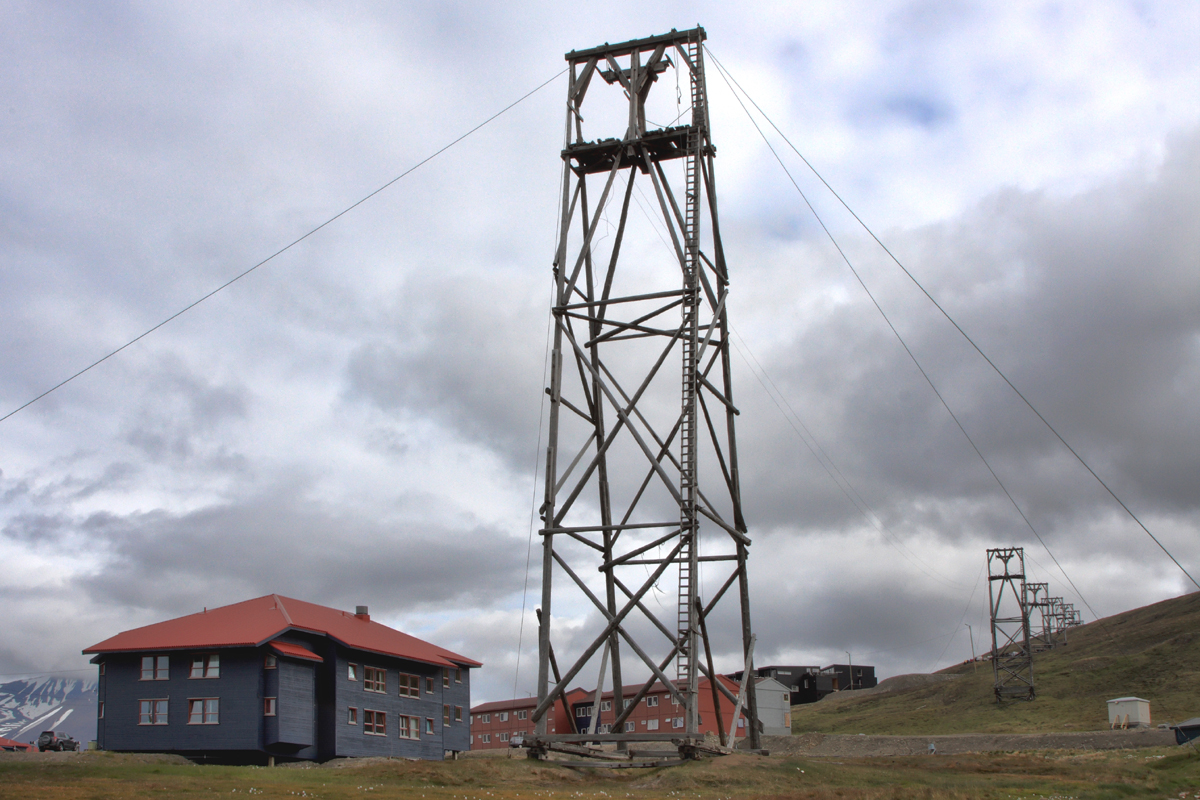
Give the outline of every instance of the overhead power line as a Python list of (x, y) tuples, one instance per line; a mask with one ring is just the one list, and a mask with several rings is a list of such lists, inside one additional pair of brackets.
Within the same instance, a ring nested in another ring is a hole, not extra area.
[[(1153, 541), (1171, 560), (1196, 587), (1200, 590), (1200, 584), (1140, 519), (1129, 507), (1086, 461), (1065, 439), (1043, 415), (1015, 385), (1008, 377), (966, 332), (959, 324), (908, 269), (879, 238), (873, 231), (811, 164), (763, 110), (727, 70), (706, 46), (705, 49), (717, 65), (723, 77), (727, 82), (731, 81), (762, 116), (767, 122), (818, 179), (871, 237), (887, 255), (904, 273), (912, 282), (970, 345), (977, 353), (991, 368), (1012, 390), (1020, 399), (1038, 418), (1046, 427), (1119, 505), (1126, 513)], [(774, 149), (767, 140), (765, 135), (745, 106), (737, 92), (730, 85), (730, 90), (746, 112), (780, 164), (791, 179), (791, 175)], [(1063, 574), (1074, 589), (1074, 585), (1064, 571)], [(1080, 599), (1094, 612), (1080, 593)], [(1052, 559), (1058, 564), (1052, 553), (1046, 548)], [(815, 209), (809, 204), (810, 209), (816, 217)], [(793, 184), (799, 192), (799, 187), (792, 178)], [(801, 195), (808, 204), (807, 198), (801, 190)], [(826, 233), (832, 238), (832, 234), (826, 229)], [(1023, 518), (1026, 516), (1017, 507)], [(849, 262), (844, 253), (841, 256)], [(862, 281), (855, 271), (855, 277)], [(838, 246), (839, 254), (843, 251)], [(882, 309), (878, 309), (882, 315)], [(1004, 494), (1008, 494), (1006, 488)], [(1041, 542), (1041, 536), (1037, 537)], [(989, 464), (988, 469), (992, 471)], [(822, 222), (821, 227), (825, 228)], [(864, 283), (862, 288), (866, 288)], [(875, 307), (879, 307), (877, 302)], [(904, 349), (908, 349), (906, 344)], [(954, 422), (958, 422), (957, 417)]]
[[(721, 63), (713, 55), (713, 61), (735, 97), (798, 193), (816, 220), (902, 347), (948, 414), (1027, 526), (1060, 570), (1081, 600), (1095, 616), (1095, 611), (1075, 585), (1041, 536), (965, 428), (929, 375), (882, 307), (795, 179), (739, 95), (728, 82), (733, 80)], [(745, 90), (733, 81), (744, 95)]]
[(557, 79), (566, 72), (565, 68), (553, 76), (423, 159), (400, 174), (260, 261), (142, 333), (21, 405), (0, 417), (1, 423), (76, 379), (169, 323), (289, 250), (393, 185), (424, 165), (469, 137)]

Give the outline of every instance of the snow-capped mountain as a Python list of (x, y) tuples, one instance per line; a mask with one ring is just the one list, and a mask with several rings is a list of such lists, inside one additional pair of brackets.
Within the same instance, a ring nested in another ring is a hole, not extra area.
[(22, 680), (0, 683), (0, 736), (23, 742), (34, 742), (43, 730), (64, 731), (80, 742), (80, 747), (86, 747), (88, 741), (96, 738), (97, 724), (97, 682), (94, 678), (84, 679), (48, 675)]

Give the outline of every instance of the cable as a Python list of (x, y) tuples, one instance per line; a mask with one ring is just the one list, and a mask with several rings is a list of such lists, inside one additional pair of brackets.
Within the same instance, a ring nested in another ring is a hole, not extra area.
[(737, 100), (818, 223), (912, 361), (958, 428), (1027, 526), (1062, 573), (1065, 578), (1094, 616), (1098, 616), (1067, 574), (1037, 530), (1011, 494), (960, 421), (879, 303), (815, 209), (759, 126), (729, 82), (731, 78), (717, 59), (713, 57), (719, 71)]
[[(534, 459), (533, 482), (528, 530), (527, 552), (518, 639), (513, 686), (513, 700), (517, 699), (517, 693), (523, 638), (523, 629), (527, 602), (532, 546), (532, 539), (536, 506), (538, 469), (541, 456), (541, 441), (546, 392), (542, 391), (539, 412), (538, 436)], [(547, 320), (547, 325), (544, 354), (544, 367), (542, 384), (544, 387), (549, 361), (550, 335), (553, 315), (549, 314)], [(553, 291), (551, 299), (553, 304)]]
[[(1200, 584), (1124, 502), (1036, 408), (926, 289), (830, 185), (761, 108), (727, 71), (707, 46), (704, 47), (727, 82), (732, 81), (764, 118), (812, 172), (892, 260), (985, 361), (1077, 460), (1198, 589)], [(735, 91), (735, 96), (741, 105), (741, 100)], [(748, 116), (750, 112), (742, 105)], [(755, 122), (755, 127), (762, 133)]]
[(566, 67), (557, 74), (422, 160), (402, 173), (270, 255), (160, 322), (141, 334), (1, 417), (1, 423), (114, 356), (218, 293), (324, 228), (388, 188), (422, 166), (470, 136), (551, 83), (566, 72)]
[(936, 672), (937, 665), (939, 664), (955, 637), (960, 631), (965, 624), (965, 619), (969, 611), (984, 571), (986, 563), (981, 568), (974, 586), (970, 595), (966, 606), (958, 624), (950, 636), (930, 671), (930, 673)]
[[(741, 343), (731, 340), (735, 348), (777, 408), (809, 451), (837, 486), (866, 521), (880, 532), (888, 543), (893, 545), (902, 556), (916, 564), (922, 572), (949, 585), (964, 588), (964, 586), (941, 575), (931, 565), (927, 564), (903, 545), (899, 538), (883, 525), (880, 517), (850, 482), (802, 420), (754, 354), (740, 333), (731, 323), (730, 327)], [(783, 401), (791, 415), (785, 412), (775, 394)], [(749, 360), (742, 351), (742, 347), (750, 354)], [(933, 573), (920, 569), (922, 565), (929, 568)], [(770, 383), (771, 389), (764, 383), (763, 378)], [(797, 422), (804, 433), (796, 427)]]

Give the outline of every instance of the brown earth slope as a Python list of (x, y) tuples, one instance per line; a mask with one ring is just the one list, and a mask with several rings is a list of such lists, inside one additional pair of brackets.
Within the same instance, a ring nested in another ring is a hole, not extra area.
[(1034, 657), (1035, 700), (998, 706), (993, 698), (993, 674), (989, 663), (961, 664), (928, 676), (901, 676), (882, 682), (876, 690), (836, 693), (815, 704), (793, 707), (793, 732), (888, 734), (1016, 733), (1101, 730), (1108, 728), (1106, 700), (1131, 695), (1149, 699), (1154, 723), (1173, 722), (1200, 715), (1200, 596), (1197, 592), (1105, 618), (1068, 631), (1068, 643)]

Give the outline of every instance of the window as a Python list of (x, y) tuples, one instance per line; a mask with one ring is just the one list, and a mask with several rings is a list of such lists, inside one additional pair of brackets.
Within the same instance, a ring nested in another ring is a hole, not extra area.
[(348, 663), (347, 668), (347, 679), (350, 681), (358, 681), (358, 665), (354, 663)]
[(626, 721), (624, 724), (624, 728), (625, 732), (633, 732), (635, 729), (635, 723), (632, 721)]
[(528, 717), (528, 710), (521, 710), (517, 712), (517, 720), (526, 720)]
[(198, 655), (193, 657), (191, 669), (189, 676), (190, 679), (204, 678), (218, 678), (220, 670), (219, 663), (219, 654), (211, 654), (209, 655)]
[(509, 712), (498, 712), (498, 720), (501, 722), (507, 722), (509, 718)]
[(498, 738), (500, 742), (505, 742), (509, 741), (509, 733), (500, 733)]
[(447, 705), (443, 705), (443, 718), (444, 724), (449, 724), (450, 720), (450, 707), (447, 703)]
[(463, 708), (460, 706), (455, 706), (455, 711), (454, 718), (455, 722), (463, 722)]
[(273, 697), (264, 697), (264, 716), (273, 717), (277, 715), (276, 706), (277, 698)]
[(149, 700), (139, 700), (140, 709), (139, 720), (140, 725), (168, 725), (168, 701), (165, 699), (151, 699)]
[(442, 678), (444, 688), (449, 688), (450, 684), (450, 673), (449, 668), (444, 668)]
[(481, 737), (481, 742), (485, 744), (490, 743), (490, 734), (482, 734)]
[(98, 672), (99, 676), (105, 676), (105, 662), (100, 662), (98, 666)]
[(399, 689), (399, 695), (415, 698), (420, 697), (420, 676), (400, 673), (398, 677)]
[(647, 730), (650, 731), (659, 730), (659, 720), (655, 719), (647, 720)]
[(434, 734), (434, 718), (425, 718), (425, 734)]
[(601, 701), (601, 712), (611, 711), (611, 701)]
[(789, 694), (787, 693), (783, 693), (783, 697), (782, 698), (784, 703), (788, 703), (789, 701)]
[(348, 724), (353, 725), (358, 725), (358, 709), (354, 707), (350, 707), (348, 710), (348, 716), (347, 720)]
[(481, 723), (490, 723), (491, 719), (491, 714), (481, 714)]
[(386, 691), (386, 670), (384, 669), (367, 666), (364, 669), (364, 676), (363, 683), (365, 691), (379, 692), (381, 693)]
[(386, 735), (386, 712), (363, 709), (364, 721), (364, 733), (368, 735)]
[(426, 693), (433, 693), (435, 684), (433, 676), (427, 676), (425, 679), (425, 689)]
[(189, 699), (189, 713), (188, 724), (219, 724), (219, 698), (202, 698), (200, 699)]
[(677, 706), (681, 703), (679, 703), (679, 698), (672, 694), (671, 699), (671, 703), (673, 706)]
[(674, 717), (673, 720), (673, 728), (679, 729), (684, 727), (684, 717)]
[(141, 680), (169, 680), (169, 656), (144, 656), (141, 660)]
[(611, 732), (611, 724), (606, 723), (598, 725), (597, 729), (597, 733), (605, 734)]
[(455, 683), (462, 683), (462, 669), (455, 669), (454, 674), (454, 679)]
[(738, 720), (737, 727), (740, 728), (744, 728), (745, 726), (745, 719), (743, 718), (739, 718)]
[(659, 704), (659, 698), (657, 695), (654, 695), (646, 697), (646, 703), (647, 707), (657, 707)]
[(98, 719), (104, 719), (104, 701), (98, 701), (98, 705), (97, 712)]
[(591, 704), (583, 704), (576, 706), (575, 715), (577, 718), (590, 717), (592, 713), (593, 705)]
[(411, 716), (399, 715), (397, 719), (398, 737), (405, 739), (420, 739), (420, 718)]
[(277, 669), (277, 655), (269, 653), (264, 656), (264, 664), (263, 662), (264, 669)]

